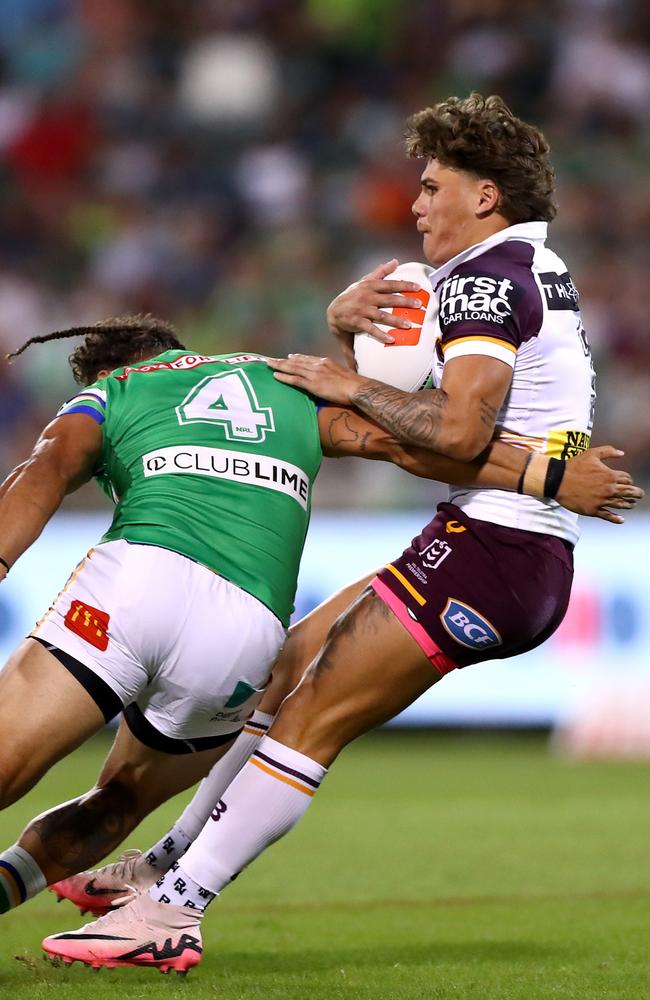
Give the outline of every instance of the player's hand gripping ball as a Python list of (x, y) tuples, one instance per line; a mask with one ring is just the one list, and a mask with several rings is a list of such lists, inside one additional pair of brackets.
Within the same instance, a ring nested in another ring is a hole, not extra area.
[(378, 328), (388, 333), (394, 338), (394, 343), (384, 344), (365, 332), (357, 334), (354, 339), (354, 351), (358, 374), (375, 379), (405, 391), (416, 391), (430, 384), (430, 378), (434, 357), (437, 332), (436, 315), (437, 305), (429, 279), (434, 268), (415, 262), (399, 264), (389, 277), (393, 280), (410, 281), (418, 284), (420, 292), (408, 292), (408, 297), (421, 300), (424, 311), (424, 318), (421, 310), (394, 305), (387, 313), (410, 321), (413, 325), (408, 329), (393, 328), (390, 324), (377, 324)]

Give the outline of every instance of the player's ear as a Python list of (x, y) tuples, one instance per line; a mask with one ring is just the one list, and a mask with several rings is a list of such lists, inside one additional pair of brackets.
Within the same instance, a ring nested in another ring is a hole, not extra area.
[(500, 192), (495, 182), (489, 179), (481, 179), (477, 185), (477, 190), (476, 213), (477, 217), (482, 218), (499, 209)]

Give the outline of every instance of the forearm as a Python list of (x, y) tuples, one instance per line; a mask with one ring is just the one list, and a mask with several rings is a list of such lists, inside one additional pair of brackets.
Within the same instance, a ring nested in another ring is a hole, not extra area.
[(492, 442), (475, 460), (465, 462), (440, 455), (423, 448), (400, 446), (395, 448), (392, 460), (401, 467), (414, 475), (460, 486), (467, 486), (516, 490), (530, 453), (524, 449), (512, 447), (498, 442)]
[(634, 486), (628, 472), (610, 469), (602, 460), (620, 457), (623, 453), (610, 446), (591, 449), (564, 462), (542, 454), (492, 441), (477, 457), (470, 461), (452, 459), (423, 448), (404, 445), (383, 428), (353, 410), (336, 407), (323, 407), (318, 414), (320, 436), (324, 454), (332, 457), (355, 456), (391, 462), (421, 477), (473, 488), (516, 490), (533, 497), (557, 500), (561, 505), (575, 513), (598, 517), (613, 523), (621, 523), (623, 518), (611, 510), (631, 509), (643, 496), (643, 491)]

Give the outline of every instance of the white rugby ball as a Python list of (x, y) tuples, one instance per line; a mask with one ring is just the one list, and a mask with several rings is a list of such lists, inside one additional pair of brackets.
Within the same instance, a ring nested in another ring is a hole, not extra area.
[[(437, 332), (437, 304), (429, 279), (434, 269), (427, 265), (415, 262), (399, 264), (386, 280), (412, 281), (420, 286), (421, 292), (404, 293), (409, 297), (419, 298), (425, 307), (424, 321), (421, 326), (415, 326), (410, 329), (393, 328), (389, 325), (376, 324), (382, 331), (389, 331), (395, 339), (395, 344), (383, 344), (364, 332), (355, 336), (354, 347), (355, 358), (359, 374), (378, 380), (405, 391), (417, 391), (426, 385), (432, 370)], [(421, 312), (410, 308), (394, 307), (386, 312), (419, 322)]]

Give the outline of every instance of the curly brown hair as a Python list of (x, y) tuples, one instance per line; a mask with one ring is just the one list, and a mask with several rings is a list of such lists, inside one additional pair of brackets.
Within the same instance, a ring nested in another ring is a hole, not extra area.
[(69, 329), (31, 338), (15, 351), (6, 356), (8, 360), (19, 355), (31, 344), (73, 337), (84, 337), (84, 341), (71, 354), (68, 359), (75, 381), (81, 385), (88, 385), (97, 379), (99, 371), (105, 370), (110, 371), (128, 364), (144, 360), (170, 349), (185, 349), (185, 345), (180, 342), (172, 324), (148, 314), (122, 316), (101, 321), (89, 326), (74, 327)]
[(511, 224), (537, 220), (550, 221), (555, 217), (557, 209), (554, 197), (555, 174), (549, 160), (549, 145), (539, 129), (516, 118), (500, 96), (493, 95), (485, 97), (475, 91), (467, 99), (452, 97), (413, 115), (407, 122), (406, 143), (408, 156), (438, 160), (441, 165), (471, 173), (477, 177), (491, 179), (497, 186), (501, 195), (498, 210)]

